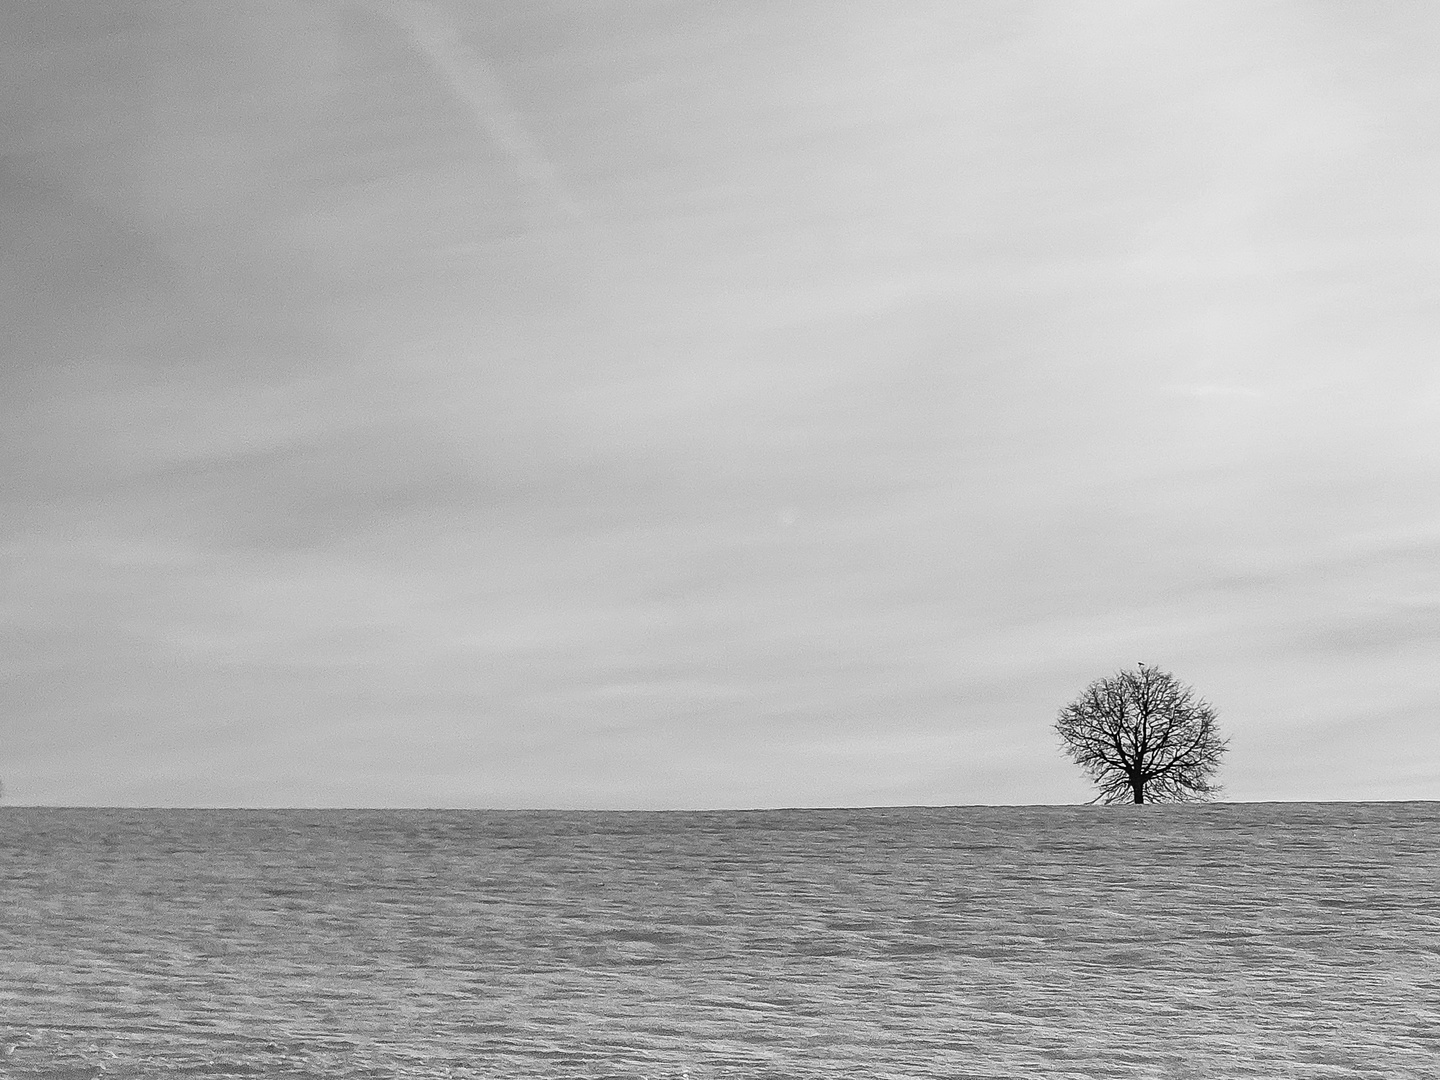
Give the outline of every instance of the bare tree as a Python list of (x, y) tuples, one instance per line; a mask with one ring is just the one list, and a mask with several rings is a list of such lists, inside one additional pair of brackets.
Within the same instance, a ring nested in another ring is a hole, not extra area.
[(1066, 751), (1100, 789), (1095, 802), (1201, 801), (1213, 797), (1221, 789), (1211, 781), (1229, 742), (1218, 734), (1216, 710), (1171, 673), (1143, 664), (1091, 683), (1074, 701), (1062, 709), (1055, 724)]

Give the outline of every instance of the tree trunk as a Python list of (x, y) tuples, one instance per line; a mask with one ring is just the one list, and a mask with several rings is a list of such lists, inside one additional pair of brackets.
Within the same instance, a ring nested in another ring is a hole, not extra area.
[(1142, 804), (1145, 802), (1144, 793), (1144, 780), (1132, 780), (1131, 784), (1133, 792), (1134, 804)]

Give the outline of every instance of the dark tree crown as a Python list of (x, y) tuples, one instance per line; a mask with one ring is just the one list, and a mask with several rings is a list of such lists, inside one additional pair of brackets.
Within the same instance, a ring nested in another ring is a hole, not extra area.
[(1199, 801), (1215, 797), (1221, 788), (1212, 780), (1229, 741), (1219, 736), (1216, 710), (1171, 673), (1143, 664), (1091, 683), (1078, 697), (1062, 709), (1055, 725), (1066, 752), (1098, 787), (1097, 802)]

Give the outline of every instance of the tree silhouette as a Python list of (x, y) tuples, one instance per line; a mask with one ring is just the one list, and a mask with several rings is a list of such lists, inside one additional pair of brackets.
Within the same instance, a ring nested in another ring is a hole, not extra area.
[(1218, 734), (1216, 710), (1170, 673), (1141, 663), (1134, 668), (1092, 682), (1076, 699), (1061, 710), (1055, 726), (1068, 754), (1100, 789), (1093, 802), (1201, 801), (1213, 797), (1221, 789), (1211, 781), (1229, 742)]

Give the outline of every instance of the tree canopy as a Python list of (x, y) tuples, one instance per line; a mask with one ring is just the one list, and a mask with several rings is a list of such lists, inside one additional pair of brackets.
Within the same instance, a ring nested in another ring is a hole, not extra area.
[(1213, 798), (1220, 790), (1213, 778), (1229, 742), (1219, 735), (1216, 709), (1170, 673), (1143, 663), (1092, 682), (1076, 699), (1061, 710), (1055, 726), (1067, 753), (1098, 787), (1097, 803), (1197, 801)]

